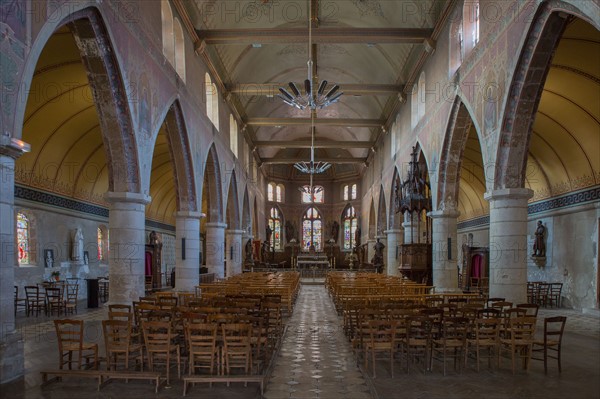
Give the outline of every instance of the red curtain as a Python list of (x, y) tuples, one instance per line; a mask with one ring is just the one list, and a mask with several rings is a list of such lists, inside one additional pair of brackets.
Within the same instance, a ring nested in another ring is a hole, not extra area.
[(152, 253), (150, 252), (145, 252), (145, 275), (152, 275)]
[(483, 259), (481, 255), (474, 255), (472, 259), (472, 277), (480, 278), (483, 277), (483, 269), (482, 271), (483, 263)]

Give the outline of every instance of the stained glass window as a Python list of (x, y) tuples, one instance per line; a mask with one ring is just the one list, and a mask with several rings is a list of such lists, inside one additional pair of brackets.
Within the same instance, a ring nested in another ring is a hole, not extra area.
[(282, 192), (283, 188), (282, 185), (277, 185), (276, 188), (276, 202), (281, 203), (282, 201)]
[(312, 242), (316, 251), (320, 251), (322, 248), (322, 222), (321, 217), (318, 211), (314, 208), (309, 208), (303, 217), (303, 221), (302, 242), (302, 247), (304, 250), (308, 250)]
[(344, 228), (344, 249), (348, 250), (352, 249), (355, 245), (355, 234), (357, 227), (357, 220), (355, 210), (353, 206), (348, 206), (344, 211), (344, 220), (343, 224)]
[(104, 259), (103, 252), (103, 235), (102, 231), (100, 227), (98, 227), (97, 232), (97, 251), (98, 253), (97, 258), (98, 260), (102, 260)]
[(311, 196), (309, 192), (310, 188), (308, 185), (307, 186), (303, 186), (302, 197), (302, 203), (311, 203)]
[(323, 203), (324, 201), (324, 188), (321, 186), (314, 186), (314, 190), (315, 192), (313, 195), (313, 202), (316, 203)]
[(17, 213), (17, 234), (18, 254), (18, 258), (19, 264), (29, 264), (29, 229), (30, 227), (28, 217), (22, 213)]
[(357, 184), (353, 184), (352, 187), (351, 195), (351, 199), (354, 200), (357, 198)]
[(269, 183), (267, 189), (267, 197), (268, 201), (273, 201), (274, 199), (274, 185), (273, 183)]
[(347, 201), (349, 198), (349, 186), (347, 185), (345, 185), (343, 191), (343, 197), (344, 201)]
[(310, 190), (310, 186), (304, 185), (302, 192), (302, 203), (324, 203), (324, 188), (321, 186), (313, 186), (313, 190), (314, 194), (312, 196), (312, 201), (311, 199)]
[(281, 250), (281, 220), (279, 210), (276, 208), (271, 208), (269, 221), (269, 225), (272, 231), (271, 240), (270, 245), (276, 250)]

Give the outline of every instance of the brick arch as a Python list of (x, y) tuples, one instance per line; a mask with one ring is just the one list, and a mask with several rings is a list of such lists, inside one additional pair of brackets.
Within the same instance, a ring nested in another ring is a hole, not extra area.
[(223, 222), (224, 217), (223, 206), (223, 195), (221, 175), (217, 151), (214, 143), (213, 143), (207, 153), (206, 159), (203, 166), (203, 179), (204, 183), (202, 188), (203, 196), (206, 195), (208, 208), (207, 211), (207, 222)]
[(169, 144), (169, 149), (174, 171), (177, 207), (177, 211), (198, 211), (198, 204), (196, 195), (195, 176), (187, 130), (185, 121), (179, 101), (175, 100), (169, 108), (164, 120), (167, 134), (167, 140)]
[(470, 129), (473, 125), (473, 121), (467, 108), (460, 97), (456, 96), (450, 114), (448, 123), (444, 138), (440, 160), (438, 176), (436, 209), (440, 210), (449, 207), (456, 208), (458, 200), (461, 165), (464, 151), (466, 147)]
[(74, 37), (81, 54), (82, 61), (87, 71), (88, 78), (95, 104), (98, 111), (104, 147), (106, 151), (107, 165), (109, 172), (109, 191), (141, 193), (141, 186), (137, 142), (124, 83), (108, 32), (101, 16), (96, 8), (87, 8), (70, 15), (65, 22), (69, 27)]
[(578, 9), (560, 1), (552, 1), (541, 4), (536, 13), (528, 32), (519, 57), (508, 92), (502, 119), (500, 135), (498, 143), (494, 176), (494, 189), (513, 188), (524, 187), (529, 144), (533, 124), (546, 79), (555, 50), (566, 27), (570, 14), (589, 21)]

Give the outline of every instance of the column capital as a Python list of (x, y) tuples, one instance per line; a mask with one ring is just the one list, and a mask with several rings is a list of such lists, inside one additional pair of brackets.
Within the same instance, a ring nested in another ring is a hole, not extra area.
[(176, 218), (183, 218), (196, 219), (200, 219), (207, 216), (204, 213), (195, 211), (176, 211), (175, 214)]
[(30, 151), (30, 145), (24, 141), (5, 135), (0, 135), (0, 155), (7, 156), (16, 160), (24, 153)]
[(208, 227), (224, 229), (228, 226), (227, 225), (226, 223), (216, 222), (210, 222), (205, 224), (208, 229)]
[(534, 193), (533, 190), (526, 188), (505, 188), (503, 189), (498, 189), (489, 191), (484, 194), (484, 199), (488, 201), (500, 200), (509, 199), (527, 199), (532, 198)]
[(460, 212), (458, 210), (452, 208), (446, 209), (431, 211), (426, 214), (433, 219), (442, 218), (457, 218), (460, 216)]
[(245, 230), (235, 229), (226, 229), (225, 232), (227, 234), (241, 235), (246, 232)]
[(391, 229), (383, 231), (385, 232), (383, 233), (387, 234), (399, 234), (403, 233), (403, 230), (401, 229)]
[(151, 202), (151, 197), (145, 194), (128, 192), (107, 192), (104, 196), (107, 201), (112, 204), (113, 203), (123, 202), (128, 203), (135, 203), (139, 204), (146, 205)]

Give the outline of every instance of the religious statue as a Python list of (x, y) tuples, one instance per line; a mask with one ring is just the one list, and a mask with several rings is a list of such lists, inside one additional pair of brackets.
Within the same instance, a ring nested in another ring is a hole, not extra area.
[(271, 228), (267, 223), (266, 230), (266, 242), (270, 243), (271, 242), (271, 238), (273, 230)]
[(155, 232), (157, 231), (151, 231), (150, 235), (149, 236), (149, 244), (153, 245), (157, 245), (159, 242), (159, 238), (158, 233)]
[(252, 263), (253, 261), (253, 257), (252, 240), (250, 239), (249, 238), (245, 246), (245, 261), (248, 262)]
[(261, 260), (262, 262), (266, 262), (267, 260), (269, 250), (269, 246), (268, 242), (263, 242), (261, 246)]
[(374, 245), (375, 254), (371, 260), (371, 263), (376, 266), (379, 265), (383, 265), (384, 261), (383, 260), (383, 250), (386, 246), (382, 243), (381, 243), (379, 238), (377, 238), (377, 242)]
[(71, 259), (74, 261), (83, 261), (83, 234), (81, 228), (77, 228), (72, 234), (72, 252)]
[(337, 242), (338, 238), (340, 224), (336, 221), (335, 220), (332, 224), (331, 229), (331, 237), (334, 241), (334, 243)]
[(533, 253), (532, 257), (545, 257), (546, 253), (546, 248), (544, 240), (545, 231), (546, 229), (541, 220), (537, 222), (537, 227), (535, 233), (535, 238), (533, 248)]
[(360, 227), (357, 227), (355, 231), (355, 238), (354, 236), (355, 243), (355, 247), (359, 247), (361, 243), (361, 231)]

